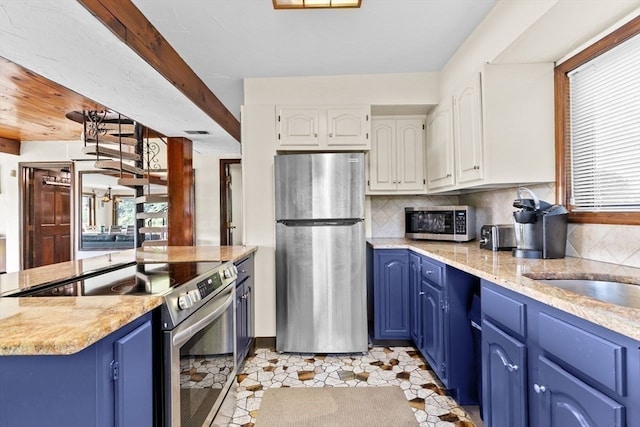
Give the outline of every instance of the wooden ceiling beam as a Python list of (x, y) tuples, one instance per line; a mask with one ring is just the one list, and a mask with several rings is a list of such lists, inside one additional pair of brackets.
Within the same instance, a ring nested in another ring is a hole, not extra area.
[(135, 6), (130, 0), (77, 0), (82, 5), (134, 51), (154, 68), (196, 105), (238, 141), (241, 142), (240, 127), (239, 122), (186, 63), (160, 33)]
[(0, 137), (0, 152), (17, 155), (20, 155), (21, 142), (17, 140)]

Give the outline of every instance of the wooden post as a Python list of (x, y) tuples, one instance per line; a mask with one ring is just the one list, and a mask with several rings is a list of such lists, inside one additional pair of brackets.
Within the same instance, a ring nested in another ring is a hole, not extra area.
[(192, 165), (193, 154), (191, 140), (181, 137), (169, 137), (167, 144), (167, 172), (169, 205), (168, 212), (168, 223), (169, 227), (168, 242), (169, 246), (194, 246), (195, 202), (194, 172)]

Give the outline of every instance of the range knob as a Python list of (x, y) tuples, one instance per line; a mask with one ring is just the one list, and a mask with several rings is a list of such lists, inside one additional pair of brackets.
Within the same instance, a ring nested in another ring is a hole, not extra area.
[(197, 289), (196, 289), (189, 291), (187, 294), (192, 303), (192, 305), (201, 300), (202, 298), (199, 290)]
[(188, 309), (188, 308), (192, 307), (194, 303), (187, 292), (179, 296), (177, 302), (178, 300), (178, 307), (182, 310)]
[(227, 279), (232, 278), (234, 274), (231, 268), (227, 268), (223, 270), (223, 274), (225, 279)]

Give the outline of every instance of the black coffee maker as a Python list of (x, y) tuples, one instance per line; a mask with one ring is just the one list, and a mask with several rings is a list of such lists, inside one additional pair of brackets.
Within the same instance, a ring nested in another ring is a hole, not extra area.
[[(539, 200), (535, 193), (524, 187), (520, 187), (517, 191), (516, 198), (513, 203), (514, 207), (520, 210), (513, 212), (514, 222), (514, 230), (516, 247), (513, 251), (513, 256), (521, 258), (564, 258), (566, 249), (567, 223), (567, 216), (568, 212), (563, 205), (553, 205), (547, 202)], [(522, 197), (527, 193), (529, 198)]]

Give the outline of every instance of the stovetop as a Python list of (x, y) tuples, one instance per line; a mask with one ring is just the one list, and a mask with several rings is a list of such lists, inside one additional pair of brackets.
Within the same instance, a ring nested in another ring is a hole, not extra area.
[(46, 297), (65, 296), (129, 295), (167, 294), (181, 285), (193, 280), (219, 267), (222, 262), (187, 262), (183, 263), (160, 263), (138, 264), (117, 269), (92, 277), (76, 279), (56, 285), (30, 291), (21, 294), (18, 296)]

